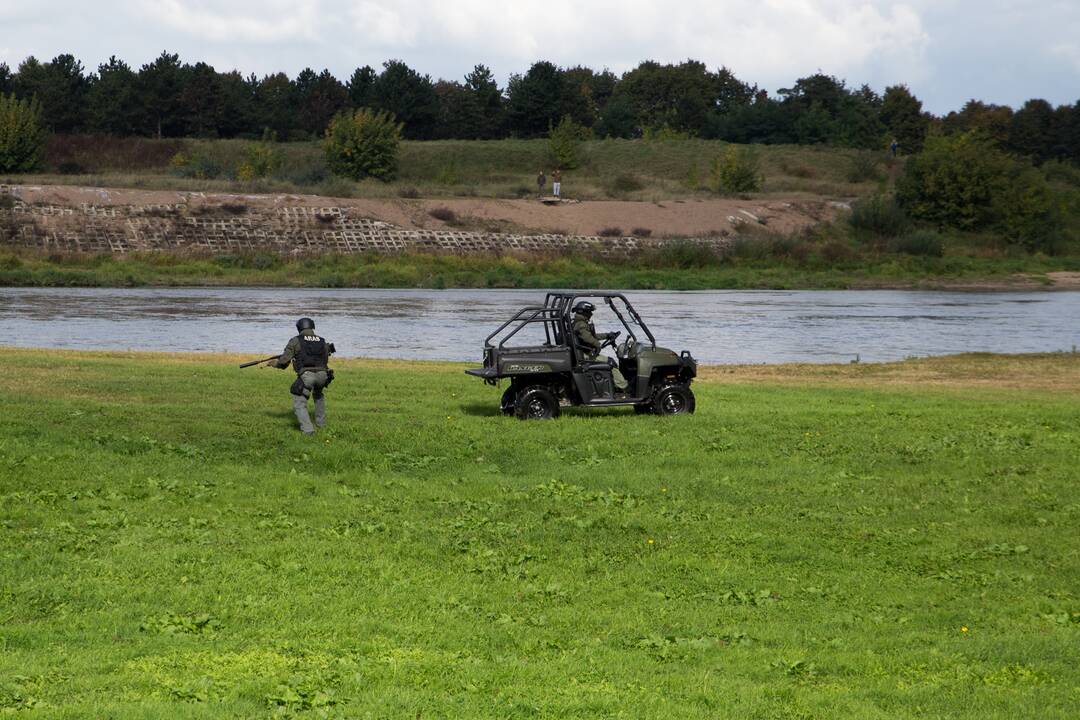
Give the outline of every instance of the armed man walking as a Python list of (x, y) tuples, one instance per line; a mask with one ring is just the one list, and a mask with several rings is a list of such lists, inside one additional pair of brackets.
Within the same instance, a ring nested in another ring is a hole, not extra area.
[[(594, 325), (591, 320), (592, 315), (595, 310), (595, 305), (587, 301), (580, 301), (573, 306), (574, 317), (572, 323), (572, 331), (577, 344), (590, 350), (590, 360), (595, 360), (606, 343), (612, 342), (619, 334), (618, 332), (597, 334)], [(612, 377), (616, 392), (625, 393), (628, 386), (627, 382), (617, 365), (612, 365)]]
[(267, 362), (269, 366), (284, 369), (291, 364), (298, 377), (290, 389), (293, 399), (293, 407), (302, 432), (306, 435), (313, 435), (315, 430), (308, 412), (308, 398), (314, 398), (315, 426), (322, 427), (326, 424), (326, 411), (324, 390), (333, 381), (334, 373), (328, 367), (329, 355), (335, 352), (334, 345), (315, 333), (315, 323), (310, 317), (299, 318), (296, 324), (299, 334), (289, 340), (282, 355)]

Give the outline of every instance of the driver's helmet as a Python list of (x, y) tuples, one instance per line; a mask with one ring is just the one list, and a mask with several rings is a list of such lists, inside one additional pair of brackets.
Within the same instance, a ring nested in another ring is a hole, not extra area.
[(591, 315), (595, 310), (595, 305), (588, 301), (580, 301), (574, 305), (573, 310), (574, 314), (583, 314), (587, 316)]
[(299, 332), (301, 332), (306, 329), (315, 329), (315, 323), (311, 318), (305, 317), (299, 319), (296, 323), (296, 327)]

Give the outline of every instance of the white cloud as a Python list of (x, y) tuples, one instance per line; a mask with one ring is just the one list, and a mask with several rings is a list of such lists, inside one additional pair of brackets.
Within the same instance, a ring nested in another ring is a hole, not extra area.
[(469, 56), (474, 62), (491, 62), (493, 57), (521, 72), (538, 58), (564, 65), (581, 63), (625, 72), (642, 60), (676, 61), (692, 57), (713, 66), (727, 65), (746, 77), (775, 83), (820, 69), (840, 75), (857, 71), (866, 63), (890, 63), (909, 71), (920, 64), (928, 38), (917, 11), (911, 5), (849, 0), (688, 0), (662, 5), (654, 2), (601, 0), (585, 3), (578, 0), (548, 0), (544, 2), (499, 2), (495, 0), (458, 0), (452, 3), (429, 0), (361, 0), (350, 5), (356, 46), (399, 52), (414, 48), (451, 57)]
[(477, 63), (487, 64), (501, 81), (542, 58), (563, 66), (581, 64), (622, 73), (648, 58), (666, 63), (696, 58), (711, 67), (728, 66), (742, 79), (773, 91), (820, 69), (856, 85), (866, 82), (879, 91), (889, 84), (904, 82), (936, 112), (952, 110), (974, 95), (992, 102), (1016, 102), (1039, 94), (1057, 102), (1075, 102), (1080, 74), (1076, 37), (1080, 37), (1080, 4), (1073, 0), (1033, 0), (1024, 6), (1012, 0), (914, 0), (582, 0), (102, 0), (95, 4), (72, 0), (0, 0), (0, 38), (9, 64), (15, 66), (29, 53), (45, 59), (70, 51), (91, 69), (114, 53), (137, 67), (167, 48), (189, 62), (201, 60), (258, 74), (326, 67), (343, 79), (357, 66), (396, 58), (435, 78), (459, 79)]
[(266, 44), (296, 40), (317, 40), (320, 13), (318, 0), (242, 0), (225, 3), (208, 0), (157, 0), (141, 7), (142, 13), (147, 19), (201, 39), (221, 42), (252, 43)]
[[(1071, 64), (1073, 71), (1080, 73), (1080, 45), (1073, 43), (1070, 44), (1062, 43), (1053, 45), (1049, 49), (1049, 53), (1052, 58), (1059, 59)], [(1078, 87), (1076, 92), (1080, 92), (1080, 87)]]

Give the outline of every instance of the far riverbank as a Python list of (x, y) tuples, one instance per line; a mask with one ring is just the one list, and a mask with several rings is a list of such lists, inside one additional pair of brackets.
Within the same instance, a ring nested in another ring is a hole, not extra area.
[(630, 259), (596, 258), (570, 254), (565, 256), (400, 254), (328, 255), (289, 258), (265, 254), (199, 256), (166, 253), (102, 254), (48, 254), (29, 252), (0, 252), (0, 287), (194, 287), (453, 288), (572, 288), (673, 290), (750, 289), (894, 289), (1003, 291), (1008, 290), (1080, 290), (1080, 258), (1039, 256), (1007, 257), (916, 257), (899, 254), (882, 254), (827, 262), (824, 258), (715, 256), (692, 247), (676, 247)]

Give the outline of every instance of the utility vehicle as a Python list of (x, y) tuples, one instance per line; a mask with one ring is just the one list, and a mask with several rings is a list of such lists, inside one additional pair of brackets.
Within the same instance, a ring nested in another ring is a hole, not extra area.
[[(483, 353), (483, 366), (464, 371), (494, 386), (503, 379), (510, 382), (501, 399), (501, 412), (523, 419), (547, 419), (559, 416), (561, 405), (601, 407), (633, 406), (636, 412), (669, 415), (695, 412), (695, 398), (690, 386), (697, 371), (697, 363), (688, 351), (677, 352), (657, 346), (654, 336), (626, 297), (617, 292), (590, 292), (586, 293), (547, 293), (544, 305), (524, 307), (486, 338)], [(572, 331), (573, 307), (580, 300), (594, 300), (610, 309), (626, 331), (626, 338), (616, 345), (620, 331), (605, 339), (603, 345), (614, 347), (617, 360), (595, 355), (595, 350), (576, 342)], [(537, 325), (542, 326), (544, 340), (532, 345), (509, 345), (516, 335), (536, 334)], [(626, 393), (616, 392), (612, 376), (613, 366), (618, 367), (629, 384)]]

